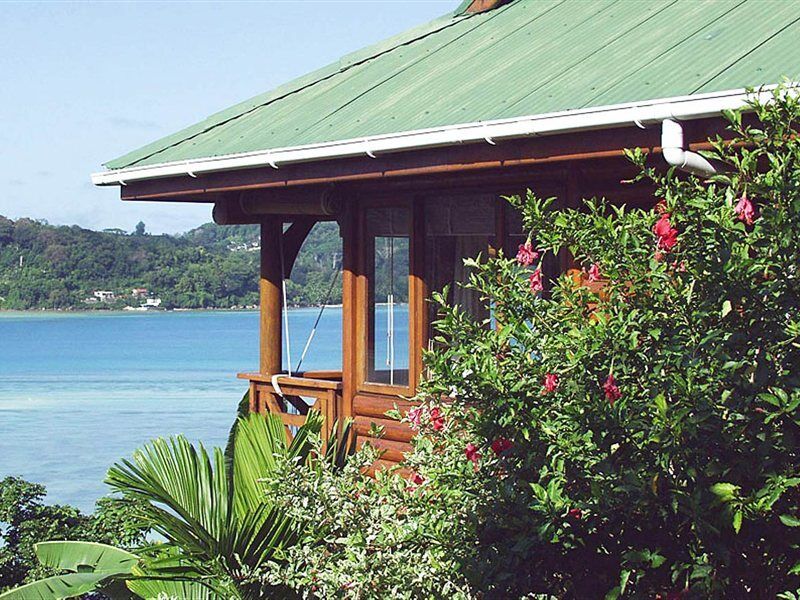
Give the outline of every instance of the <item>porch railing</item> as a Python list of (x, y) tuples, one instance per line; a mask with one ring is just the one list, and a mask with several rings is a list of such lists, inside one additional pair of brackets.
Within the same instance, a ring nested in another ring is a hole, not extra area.
[(323, 418), (322, 441), (326, 446), (333, 424), (338, 420), (342, 394), (341, 372), (333, 371), (309, 371), (291, 376), (280, 376), (278, 383), (282, 396), (274, 387), (270, 377), (255, 373), (242, 373), (237, 376), (250, 382), (250, 411), (264, 414), (268, 412), (278, 415), (285, 426), (287, 438), (291, 440), (297, 427), (303, 425), (309, 410), (314, 409), (321, 413)]

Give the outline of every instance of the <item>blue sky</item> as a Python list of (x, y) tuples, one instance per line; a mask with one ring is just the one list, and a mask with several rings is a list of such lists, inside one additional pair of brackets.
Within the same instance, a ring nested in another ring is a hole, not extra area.
[(216, 111), (267, 90), (369, 44), (455, 9), (459, 0), (376, 0), (359, 2), (298, 0), (281, 2), (67, 3), (0, 3), (0, 216), (43, 218), (54, 224), (75, 224), (95, 229), (117, 227), (130, 230), (142, 219), (151, 232), (181, 232), (210, 220), (210, 206), (120, 202), (117, 188), (93, 188), (88, 174), (101, 169), (101, 163), (199, 120)]

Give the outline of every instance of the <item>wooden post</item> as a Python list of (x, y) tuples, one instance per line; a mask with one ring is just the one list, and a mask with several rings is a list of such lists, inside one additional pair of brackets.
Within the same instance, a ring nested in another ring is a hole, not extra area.
[(342, 374), (343, 392), (340, 400), (341, 404), (337, 409), (338, 419), (353, 417), (353, 402), (356, 392), (357, 380), (360, 375), (359, 357), (357, 357), (359, 316), (357, 302), (360, 297), (357, 289), (359, 276), (358, 265), (358, 233), (356, 220), (357, 209), (354, 201), (347, 206), (343, 215), (339, 221), (343, 248), (342, 297), (342, 354)]
[(282, 341), (281, 334), (282, 278), (280, 245), (282, 234), (282, 217), (268, 217), (261, 223), (260, 284), (260, 371), (262, 375), (269, 376), (281, 372), (282, 364)]

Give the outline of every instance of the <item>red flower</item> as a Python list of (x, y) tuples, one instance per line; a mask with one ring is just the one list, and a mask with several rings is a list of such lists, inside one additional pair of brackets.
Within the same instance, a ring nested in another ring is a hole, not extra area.
[(744, 222), (747, 226), (753, 225), (756, 216), (754, 207), (751, 201), (747, 198), (746, 193), (743, 193), (734, 209), (735, 214), (738, 216), (739, 220)]
[(587, 272), (589, 282), (595, 282), (601, 279), (601, 274), (599, 266), (597, 263), (593, 263)]
[(539, 252), (533, 249), (533, 248), (529, 240), (524, 244), (520, 244), (518, 250), (516, 257), (517, 262), (521, 265), (526, 266), (532, 265), (539, 256)]
[(667, 206), (665, 198), (656, 203), (655, 207), (654, 207), (657, 214), (663, 214), (667, 213)]
[(542, 273), (540, 268), (538, 268), (529, 276), (530, 288), (532, 293), (537, 294), (543, 290), (542, 277)]
[(422, 485), (425, 481), (424, 477), (423, 477), (418, 473), (414, 473), (412, 477), (411, 478), (411, 482), (416, 486)]
[(432, 426), (435, 431), (440, 431), (444, 428), (445, 422), (444, 416), (441, 414), (441, 410), (437, 407), (433, 407), (430, 411), (430, 417)]
[(513, 446), (513, 442), (508, 439), (503, 437), (499, 437), (492, 442), (491, 447), (492, 451), (498, 456)]
[(543, 394), (550, 393), (554, 392), (557, 388), (559, 383), (559, 375), (552, 373), (547, 373), (544, 378), (543, 387)]
[(621, 392), (619, 388), (616, 384), (615, 380), (612, 374), (609, 374), (603, 386), (604, 391), (606, 400), (613, 406), (616, 401), (622, 396)]
[(407, 417), (411, 425), (412, 429), (417, 429), (420, 425), (422, 413), (422, 408), (418, 406), (411, 409), (407, 412)]
[(568, 511), (568, 516), (573, 519), (576, 520), (581, 520), (582, 518), (582, 512), (580, 508), (573, 508)]
[(477, 467), (481, 455), (479, 451), (477, 446), (472, 443), (468, 443), (465, 448), (465, 455), (468, 460), (472, 462)]
[(660, 218), (653, 227), (653, 231), (658, 239), (658, 248), (667, 251), (671, 250), (677, 243), (677, 239), (678, 231), (671, 224), (669, 220), (669, 213), (663, 213)]

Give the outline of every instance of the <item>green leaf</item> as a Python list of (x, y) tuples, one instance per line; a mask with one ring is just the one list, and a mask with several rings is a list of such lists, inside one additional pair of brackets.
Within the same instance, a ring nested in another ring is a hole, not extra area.
[(666, 417), (667, 409), (667, 405), (666, 400), (663, 393), (659, 393), (654, 399), (654, 403), (659, 413), (662, 417)]
[(720, 482), (711, 486), (711, 491), (723, 502), (727, 502), (732, 501), (741, 487), (730, 483)]
[(170, 598), (200, 600), (215, 600), (220, 597), (208, 587), (198, 582), (194, 581), (171, 579), (150, 579), (145, 578), (126, 581), (127, 588), (135, 594), (144, 599), (162, 598), (163, 597)]
[(732, 523), (734, 531), (738, 534), (741, 528), (742, 523), (743, 515), (741, 510), (738, 510), (734, 513)]
[(129, 552), (105, 544), (80, 541), (52, 541), (39, 543), (34, 546), (36, 555), (39, 560), (43, 565), (56, 569), (77, 572), (94, 572), (99, 571), (121, 573), (129, 573), (139, 560), (138, 556)]
[(82, 572), (78, 573), (70, 573), (39, 580), (13, 589), (0, 594), (0, 600), (57, 600), (79, 596), (95, 590), (103, 581), (117, 574), (113, 572)]
[(800, 519), (794, 516), (785, 514), (779, 516), (780, 521), (785, 525), (791, 527), (800, 527)]
[(729, 300), (725, 300), (722, 305), (722, 309), (721, 314), (722, 318), (723, 318), (732, 311), (732, 305), (730, 301)]

